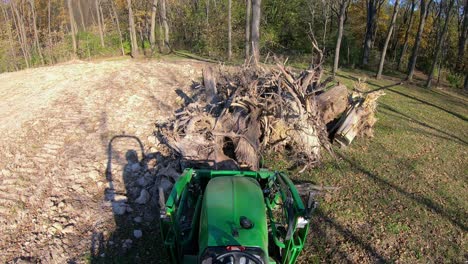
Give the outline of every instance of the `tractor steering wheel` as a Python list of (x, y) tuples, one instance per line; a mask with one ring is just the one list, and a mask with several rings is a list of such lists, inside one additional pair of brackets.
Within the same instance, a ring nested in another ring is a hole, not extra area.
[[(216, 257), (213, 263), (216, 264), (242, 264), (263, 264), (263, 262), (252, 254), (245, 252), (237, 251), (233, 251), (235, 252), (230, 252), (222, 254)], [(225, 258), (228, 258), (229, 262), (225, 262)], [(242, 263), (241, 261), (244, 257), (244, 261)]]

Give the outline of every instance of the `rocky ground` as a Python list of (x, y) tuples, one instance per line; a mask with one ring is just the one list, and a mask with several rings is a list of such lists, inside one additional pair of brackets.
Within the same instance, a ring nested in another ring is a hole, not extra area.
[[(193, 82), (200, 78), (203, 65), (192, 61), (165, 62), (121, 60), (119, 61), (87, 62), (76, 61), (51, 67), (45, 67), (0, 75), (0, 132), (2, 136), (0, 145), (0, 261), (13, 263), (26, 262), (58, 263), (111, 262), (127, 251), (134, 260), (147, 259), (143, 254), (154, 255), (150, 248), (133, 252), (134, 248), (147, 244), (159, 249), (154, 226), (159, 213), (155, 209), (157, 202), (154, 185), (157, 171), (174, 176), (171, 168), (157, 166), (155, 139), (153, 135), (155, 121), (171, 115), (182, 100), (175, 90), (187, 91)], [(143, 143), (143, 151), (148, 155), (144, 161), (138, 139)], [(161, 262), (161, 257), (155, 257), (152, 262)]]

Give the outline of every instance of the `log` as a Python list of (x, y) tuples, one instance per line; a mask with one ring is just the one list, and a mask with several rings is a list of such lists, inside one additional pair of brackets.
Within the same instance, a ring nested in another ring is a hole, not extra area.
[(327, 124), (337, 118), (348, 108), (349, 104), (349, 95), (346, 86), (339, 84), (337, 86), (333, 87), (326, 92), (322, 94), (317, 97), (317, 103), (323, 122)]
[(335, 141), (339, 143), (342, 146), (346, 146), (350, 145), (353, 140), (359, 132), (359, 124), (362, 117), (360, 109), (356, 107), (352, 107), (346, 114), (346, 117), (341, 125), (335, 135)]
[(213, 70), (212, 68), (208, 66), (203, 69), (203, 78), (204, 86), (206, 90), (207, 102), (211, 103), (215, 98), (217, 94), (216, 79), (214, 75)]

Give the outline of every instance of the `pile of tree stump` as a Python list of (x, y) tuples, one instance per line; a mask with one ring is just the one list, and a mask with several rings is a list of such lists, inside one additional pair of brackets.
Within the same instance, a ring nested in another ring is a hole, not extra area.
[(377, 98), (383, 93), (367, 93), (358, 90), (351, 93), (350, 89), (339, 83), (332, 83), (331, 77), (322, 82), (323, 69), (321, 65), (311, 66), (306, 70), (296, 73), (281, 64), (267, 69), (256, 67), (245, 67), (234, 69), (216, 69), (207, 66), (203, 72), (203, 84), (195, 87), (192, 95), (178, 94), (185, 98), (185, 103), (171, 119), (157, 123), (157, 136), (160, 142), (168, 147), (171, 156), (177, 158), (181, 167), (205, 167), (215, 169), (245, 169), (256, 170), (260, 168), (263, 157), (273, 151), (286, 153), (289, 160), (304, 168), (316, 166), (320, 162), (322, 150), (331, 151), (331, 143), (336, 142), (343, 146), (349, 145), (357, 135), (372, 136), (372, 128), (376, 120), (374, 116)]

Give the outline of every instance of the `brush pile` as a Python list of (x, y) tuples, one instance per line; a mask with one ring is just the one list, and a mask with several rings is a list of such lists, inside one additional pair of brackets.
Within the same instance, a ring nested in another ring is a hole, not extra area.
[(168, 147), (171, 155), (179, 161), (181, 168), (190, 167), (205, 167), (215, 169), (246, 169), (255, 170), (259, 169), (262, 157), (272, 151), (286, 153), (289, 160), (295, 162), (297, 166), (312, 167), (320, 162), (322, 149), (330, 150), (330, 128), (327, 132), (327, 125), (336, 129), (341, 115), (349, 110), (353, 102), (346, 87), (339, 84), (326, 87), (332, 79), (321, 81), (322, 71), (321, 63), (297, 74), (278, 64), (275, 68), (267, 69), (246, 67), (235, 70), (214, 71), (209, 67), (205, 68), (203, 74), (203, 85), (198, 86), (191, 98), (179, 91), (179, 96), (184, 97), (186, 104), (169, 120), (158, 122), (156, 134), (160, 142)]

